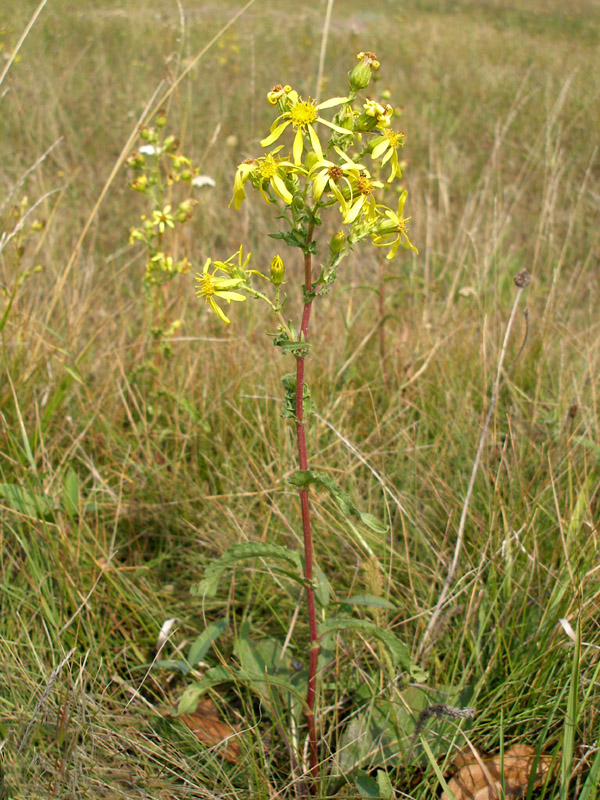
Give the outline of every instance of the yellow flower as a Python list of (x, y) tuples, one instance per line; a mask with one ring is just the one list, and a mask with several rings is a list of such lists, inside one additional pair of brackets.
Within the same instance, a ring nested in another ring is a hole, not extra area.
[(166, 227), (174, 228), (175, 220), (171, 212), (171, 205), (167, 205), (161, 210), (154, 210), (152, 213), (151, 223), (153, 227), (158, 227), (160, 234), (164, 234)]
[(396, 132), (389, 128), (385, 128), (380, 131), (381, 135), (375, 138), (372, 143), (373, 147), (371, 158), (375, 160), (382, 157), (381, 164), (382, 167), (390, 160), (391, 172), (387, 182), (391, 182), (395, 177), (402, 178), (402, 172), (398, 161), (397, 148), (404, 146), (404, 134), (400, 132)]
[(351, 181), (352, 193), (350, 201), (343, 204), (341, 208), (343, 215), (343, 224), (350, 224), (355, 222), (360, 213), (364, 210), (370, 220), (375, 220), (375, 214), (376, 204), (373, 195), (374, 188), (383, 188), (383, 184), (380, 181), (372, 180), (368, 172), (364, 171), (356, 179)]
[(310, 99), (304, 101), (294, 89), (285, 94), (289, 109), (276, 119), (271, 127), (271, 134), (260, 142), (261, 146), (267, 147), (279, 139), (287, 127), (291, 125), (296, 132), (293, 145), (293, 157), (295, 165), (300, 165), (304, 146), (304, 133), (308, 134), (313, 149), (319, 158), (323, 157), (322, 148), (314, 127), (314, 123), (319, 122), (340, 133), (347, 135), (348, 131), (319, 116), (319, 110), (330, 108), (347, 102), (347, 98), (341, 97), (335, 97), (318, 104)]
[[(390, 209), (384, 206), (378, 207), (378, 212), (380, 215), (381, 221), (376, 225), (372, 234), (373, 244), (378, 247), (385, 247), (390, 246), (390, 251), (386, 257), (389, 260), (395, 256), (401, 244), (404, 249), (409, 249), (418, 254), (418, 250), (409, 239), (407, 223), (411, 220), (402, 216), (408, 193), (405, 189), (399, 197), (397, 212), (394, 212)], [(383, 214), (379, 209), (383, 209)]]
[(245, 296), (230, 289), (242, 287), (245, 281), (240, 278), (225, 278), (219, 277), (215, 274), (216, 269), (210, 272), (211, 259), (208, 258), (201, 273), (196, 273), (196, 293), (198, 297), (203, 298), (213, 311), (224, 323), (229, 324), (230, 321), (216, 301), (216, 297), (224, 299), (228, 304), (232, 301), (240, 302), (246, 300)]
[(347, 204), (337, 184), (338, 181), (344, 181), (352, 198), (352, 187), (346, 173), (352, 174), (355, 179), (359, 178), (360, 174), (365, 168), (351, 160), (339, 147), (333, 147), (342, 160), (342, 164), (336, 164), (323, 157), (318, 158), (309, 171), (309, 176), (313, 183), (313, 198), (317, 203), (328, 186), (343, 207)]
[(373, 100), (368, 100), (363, 104), (364, 112), (366, 115), (377, 119), (377, 126), (380, 128), (385, 128), (389, 127), (391, 118), (393, 115), (393, 108), (389, 103), (382, 104)]
[(249, 178), (254, 186), (259, 189), (264, 200), (268, 203), (272, 202), (265, 192), (265, 188), (270, 185), (274, 192), (287, 204), (291, 204), (293, 198), (285, 183), (285, 178), (289, 173), (299, 170), (294, 164), (288, 161), (280, 159), (277, 155), (283, 145), (265, 156), (254, 159), (247, 159), (238, 166), (234, 182), (234, 192), (232, 200), (236, 209), (240, 207), (246, 195), (244, 185)]

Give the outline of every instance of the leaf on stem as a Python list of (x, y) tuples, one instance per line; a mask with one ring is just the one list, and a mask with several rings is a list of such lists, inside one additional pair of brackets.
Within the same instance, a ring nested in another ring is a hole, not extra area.
[(360, 511), (347, 493), (341, 490), (334, 479), (322, 472), (314, 470), (298, 471), (288, 479), (289, 483), (300, 489), (306, 489), (312, 484), (327, 489), (338, 507), (344, 514), (356, 517), (368, 528), (378, 534), (385, 534), (388, 528), (372, 514)]
[(249, 542), (234, 545), (230, 548), (218, 559), (210, 564), (205, 571), (204, 578), (197, 586), (192, 589), (192, 594), (209, 597), (214, 597), (218, 582), (224, 571), (238, 562), (254, 558), (260, 558), (284, 561), (293, 568), (292, 572), (277, 566), (271, 567), (276, 571), (284, 574), (303, 584), (302, 571), (302, 563), (299, 553), (279, 545), (260, 542)]
[(341, 618), (337, 617), (326, 621), (319, 626), (319, 632), (321, 636), (327, 633), (338, 630), (349, 630), (354, 631), (375, 637), (386, 647), (395, 667), (401, 667), (416, 681), (421, 682), (427, 679), (427, 673), (411, 661), (409, 650), (391, 631), (385, 630), (369, 620), (353, 618)]

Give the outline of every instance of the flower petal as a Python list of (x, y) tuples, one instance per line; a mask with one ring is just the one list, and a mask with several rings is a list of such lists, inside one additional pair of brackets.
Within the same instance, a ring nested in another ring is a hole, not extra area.
[(346, 214), (343, 219), (343, 224), (350, 224), (355, 221), (363, 206), (365, 202), (366, 197), (363, 193), (351, 207)]
[(347, 135), (352, 135), (352, 131), (350, 131), (324, 119), (319, 116), (316, 120), (326, 125), (332, 129), (340, 133)]
[(239, 302), (247, 300), (245, 296), (237, 292), (225, 291), (216, 289), (214, 295), (224, 299), (229, 302), (234, 301)]
[(276, 193), (282, 200), (288, 204), (288, 205), (292, 203), (293, 197), (286, 187), (284, 182), (279, 175), (274, 175), (271, 180), (271, 184), (273, 188)]
[(314, 152), (315, 152), (320, 160), (324, 158), (321, 145), (318, 137), (312, 125), (308, 124), (308, 129), (309, 135)]
[(278, 139), (287, 127), (291, 124), (291, 120), (288, 119), (272, 131), (269, 136), (262, 140), (261, 139), (260, 145), (263, 147), (267, 147)]
[(226, 324), (230, 324), (230, 320), (225, 314), (220, 307), (216, 302), (213, 297), (208, 298), (208, 302), (213, 312)]
[(335, 97), (327, 100), (317, 105), (317, 109), (321, 109), (334, 107), (334, 106), (343, 104), (347, 102), (349, 98), (347, 97)]
[(385, 152), (388, 147), (388, 141), (384, 138), (374, 146), (371, 155), (372, 159), (377, 159)]
[(293, 156), (295, 164), (300, 165), (304, 144), (303, 140), (303, 136), (301, 128), (298, 128), (294, 139), (293, 146)]

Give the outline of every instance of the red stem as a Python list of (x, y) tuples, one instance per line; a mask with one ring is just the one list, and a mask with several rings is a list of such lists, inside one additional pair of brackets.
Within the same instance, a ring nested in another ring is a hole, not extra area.
[[(310, 639), (309, 667), (306, 715), (309, 737), (311, 775), (316, 778), (318, 774), (318, 750), (314, 708), (316, 691), (316, 681), (319, 651), (315, 597), (313, 585), (313, 545), (311, 528), (308, 489), (300, 489), (300, 495), (304, 543), (304, 575), (306, 582), (306, 592)], [(308, 469), (303, 402), (304, 387), (305, 357), (300, 355), (296, 360), (296, 427), (299, 467), (302, 472)], [(312, 289), (312, 259), (310, 254), (306, 253), (304, 258), (306, 299), (303, 311), (301, 327), (301, 339), (306, 341), (312, 303), (310, 296)], [(310, 225), (307, 235), (307, 246), (312, 238), (313, 226)]]

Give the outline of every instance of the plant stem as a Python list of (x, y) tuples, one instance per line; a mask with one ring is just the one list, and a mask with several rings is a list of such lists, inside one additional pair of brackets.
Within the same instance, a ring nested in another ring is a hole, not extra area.
[[(313, 777), (317, 777), (318, 767), (318, 753), (314, 706), (315, 702), (317, 669), (319, 652), (315, 596), (313, 584), (313, 547), (311, 527), (308, 489), (300, 489), (300, 495), (304, 544), (304, 575), (306, 582), (306, 592), (310, 640), (309, 667), (306, 716), (309, 736), (310, 768)], [(305, 362), (305, 356), (299, 356), (296, 360), (296, 426), (299, 469), (304, 472), (308, 467), (303, 405)], [(312, 289), (312, 256), (306, 252), (304, 258), (306, 300), (304, 306), (300, 331), (302, 340), (306, 341), (312, 304), (310, 293)], [(310, 224), (307, 234), (307, 245), (311, 243), (314, 226)]]

